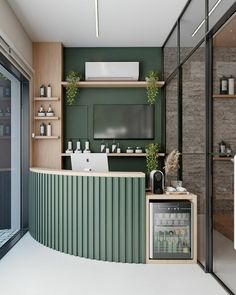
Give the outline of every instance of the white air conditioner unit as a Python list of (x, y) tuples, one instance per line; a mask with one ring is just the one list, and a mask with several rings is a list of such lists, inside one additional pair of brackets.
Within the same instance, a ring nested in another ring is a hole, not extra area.
[(139, 77), (139, 62), (86, 62), (85, 65), (85, 79), (88, 81), (138, 81)]

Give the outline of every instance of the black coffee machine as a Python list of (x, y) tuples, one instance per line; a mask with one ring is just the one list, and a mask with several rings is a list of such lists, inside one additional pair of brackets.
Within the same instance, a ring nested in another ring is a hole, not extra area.
[(152, 170), (150, 174), (150, 182), (151, 192), (154, 194), (163, 194), (164, 192), (164, 175), (162, 171), (158, 170)]

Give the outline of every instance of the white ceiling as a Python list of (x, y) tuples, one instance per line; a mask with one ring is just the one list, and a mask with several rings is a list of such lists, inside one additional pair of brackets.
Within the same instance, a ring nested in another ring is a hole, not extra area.
[(62, 42), (67, 47), (110, 47), (155, 46), (162, 46), (165, 40), (183, 8), (188, 0), (98, 0), (99, 4), (99, 12), (100, 36), (96, 39), (95, 28), (95, 0), (7, 0), (32, 40), (41, 42), (54, 41)]

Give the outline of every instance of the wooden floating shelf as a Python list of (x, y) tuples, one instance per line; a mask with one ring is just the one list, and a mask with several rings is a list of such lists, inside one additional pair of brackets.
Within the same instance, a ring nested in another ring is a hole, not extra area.
[(11, 136), (0, 136), (0, 140), (7, 140), (11, 139)]
[(213, 98), (225, 99), (229, 99), (236, 98), (236, 95), (221, 94), (215, 94), (214, 93)]
[(213, 161), (231, 161), (233, 158), (234, 157), (213, 157)]
[(61, 99), (58, 97), (49, 97), (51, 98), (47, 97), (34, 97), (34, 101), (58, 101)]
[[(108, 153), (110, 154), (106, 154), (110, 157), (110, 156), (113, 157), (146, 157), (147, 154), (145, 153), (129, 153), (131, 154), (127, 153)], [(62, 153), (61, 156), (68, 157), (73, 153)], [(160, 153), (158, 154), (160, 157), (164, 157), (165, 155), (164, 153)]]
[[(147, 82), (145, 81), (80, 81), (82, 82), (78, 82), (77, 84), (79, 88), (146, 88), (147, 84)], [(160, 88), (164, 86), (165, 82), (163, 81), (158, 81), (156, 85)], [(63, 81), (61, 83), (63, 87), (66, 87), (68, 83), (69, 82)]]
[(54, 117), (56, 116), (49, 117), (47, 116), (43, 117), (35, 116), (34, 119), (37, 120), (59, 120), (59, 117)]
[(35, 136), (34, 139), (47, 140), (54, 139), (58, 139), (61, 137), (59, 136)]

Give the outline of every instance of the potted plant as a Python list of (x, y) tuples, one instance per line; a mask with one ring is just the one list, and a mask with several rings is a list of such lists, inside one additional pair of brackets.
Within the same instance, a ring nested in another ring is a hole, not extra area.
[(146, 156), (146, 161), (147, 171), (149, 174), (152, 170), (156, 170), (158, 166), (158, 159), (159, 145), (156, 143), (151, 143), (146, 146), (146, 151), (147, 155)]
[(66, 77), (66, 80), (68, 83), (66, 87), (66, 100), (69, 105), (72, 105), (74, 102), (77, 94), (79, 90), (78, 91), (78, 87), (77, 83), (80, 79), (80, 74), (78, 72), (71, 70), (73, 71), (69, 71)]
[(148, 103), (151, 105), (155, 104), (155, 101), (157, 96), (159, 92), (159, 90), (156, 82), (158, 81), (158, 73), (155, 71), (149, 71), (146, 75), (145, 79), (147, 83), (146, 91), (147, 93)]
[(178, 150), (174, 149), (167, 157), (165, 161), (165, 165), (164, 167), (166, 176), (166, 178), (168, 174), (170, 177), (170, 187), (171, 185), (171, 174), (173, 177), (174, 172), (176, 172), (179, 167), (179, 158), (180, 154)]

